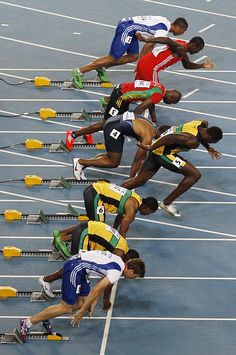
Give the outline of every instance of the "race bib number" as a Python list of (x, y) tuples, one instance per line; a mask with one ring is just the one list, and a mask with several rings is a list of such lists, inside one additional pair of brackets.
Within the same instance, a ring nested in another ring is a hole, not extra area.
[(183, 160), (178, 157), (177, 156), (173, 162), (172, 161), (173, 165), (174, 165), (178, 168), (180, 168), (184, 162)]
[(114, 185), (116, 184), (111, 184), (110, 186), (110, 190), (114, 191), (114, 192), (118, 193), (123, 196), (124, 196), (127, 191), (127, 189), (120, 186)]
[(76, 292), (76, 294), (79, 294), (81, 289), (81, 285), (77, 285)]
[(115, 129), (113, 129), (110, 134), (111, 137), (115, 139), (119, 139), (117, 138), (119, 137), (121, 133)]
[(150, 88), (151, 82), (142, 80), (135, 80), (134, 85), (135, 88)]
[(125, 43), (130, 44), (132, 40), (132, 37), (131, 36), (127, 36), (125, 39)]
[(123, 115), (123, 119), (124, 121), (127, 120), (134, 120), (135, 118), (135, 116), (133, 112), (126, 111)]
[(97, 213), (98, 215), (106, 213), (105, 212), (104, 206), (98, 206), (97, 209)]
[(173, 127), (175, 126), (171, 127), (167, 130), (161, 134), (161, 137), (171, 134), (174, 134), (175, 132), (175, 127)]
[(112, 116), (116, 116), (117, 115), (119, 111), (113, 107), (112, 107), (109, 112), (110, 115)]
[(117, 230), (107, 225), (106, 228), (107, 231), (109, 231), (119, 240), (121, 236)]

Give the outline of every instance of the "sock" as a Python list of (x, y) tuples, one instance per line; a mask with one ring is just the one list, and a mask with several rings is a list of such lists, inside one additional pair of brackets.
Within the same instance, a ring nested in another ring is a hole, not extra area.
[(76, 136), (75, 131), (72, 131), (71, 135), (73, 139), (74, 138), (75, 140)]
[(26, 322), (26, 326), (29, 328), (32, 327), (33, 324), (31, 323), (30, 318), (27, 318)]
[(77, 71), (79, 75), (83, 75), (83, 72), (82, 74), (79, 68), (78, 67)]

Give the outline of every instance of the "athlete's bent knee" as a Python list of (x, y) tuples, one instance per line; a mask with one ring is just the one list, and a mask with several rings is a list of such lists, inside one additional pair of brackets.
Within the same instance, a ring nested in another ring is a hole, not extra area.
[(130, 62), (133, 62), (138, 60), (138, 54), (136, 54), (130, 55), (132, 54), (128, 55)]

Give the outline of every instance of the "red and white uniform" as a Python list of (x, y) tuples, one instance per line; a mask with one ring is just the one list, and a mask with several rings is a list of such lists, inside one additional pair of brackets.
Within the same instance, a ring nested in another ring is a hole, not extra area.
[[(184, 56), (179, 57), (175, 57), (173, 51), (167, 46), (163, 46), (161, 47), (155, 47), (152, 52), (144, 56), (138, 61), (137, 66), (137, 70), (135, 80), (136, 80), (159, 81), (158, 72), (164, 70), (168, 67), (182, 60)], [(187, 48), (188, 42), (181, 40), (177, 40), (175, 41)]]

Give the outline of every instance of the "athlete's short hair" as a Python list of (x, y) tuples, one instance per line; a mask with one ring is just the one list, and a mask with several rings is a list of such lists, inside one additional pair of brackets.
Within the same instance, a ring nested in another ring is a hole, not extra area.
[(158, 202), (155, 198), (151, 197), (146, 197), (148, 198), (143, 198), (142, 201), (142, 205), (146, 205), (145, 206), (150, 208), (151, 210), (155, 212), (158, 208)]
[(203, 39), (201, 37), (197, 36), (193, 37), (189, 42), (189, 43), (193, 43), (199, 47), (203, 48), (205, 44)]
[(145, 264), (142, 259), (136, 258), (134, 259), (132, 259), (128, 260), (126, 264), (128, 269), (133, 269), (135, 274), (139, 275), (140, 278), (143, 278), (145, 274)]
[(131, 259), (139, 258), (140, 256), (138, 252), (134, 249), (129, 249), (129, 250), (125, 255), (125, 260), (127, 261)]
[(223, 133), (221, 129), (222, 128), (220, 128), (216, 126), (212, 126), (207, 129), (208, 136), (209, 134), (213, 139), (216, 143), (217, 142), (222, 139), (223, 135)]
[(185, 18), (181, 17), (179, 17), (172, 23), (175, 25), (183, 28), (186, 29), (188, 28), (188, 23)]

